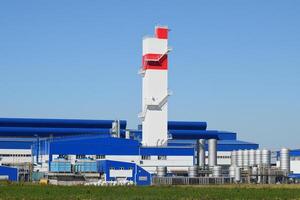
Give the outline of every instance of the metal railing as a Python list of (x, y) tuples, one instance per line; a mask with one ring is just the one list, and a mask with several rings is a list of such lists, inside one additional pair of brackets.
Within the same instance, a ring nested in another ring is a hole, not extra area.
[(219, 184), (228, 184), (233, 183), (233, 179), (232, 178), (224, 177), (183, 177), (158, 177), (154, 176), (156, 177), (152, 177), (152, 184), (155, 185), (200, 185)]

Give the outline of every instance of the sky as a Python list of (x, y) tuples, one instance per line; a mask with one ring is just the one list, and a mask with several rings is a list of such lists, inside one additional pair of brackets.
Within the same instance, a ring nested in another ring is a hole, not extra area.
[(238, 132), (238, 139), (258, 143), (262, 146), (273, 149), (283, 147), (300, 148), (300, 1), (294, 0), (241, 0), (163, 1), (159, 0), (143, 1), (56, 0), (46, 1), (0, 0), (0, 117), (106, 119), (127, 119), (129, 128), (135, 128), (140, 122), (136, 115), (141, 111), (141, 77), (137, 74), (141, 64), (141, 49), (143, 35), (153, 35), (155, 25), (166, 25), (172, 30), (169, 34), (169, 44), (173, 49), (169, 56), (169, 88), (174, 92), (169, 101), (169, 120), (204, 121), (208, 122), (208, 129)]

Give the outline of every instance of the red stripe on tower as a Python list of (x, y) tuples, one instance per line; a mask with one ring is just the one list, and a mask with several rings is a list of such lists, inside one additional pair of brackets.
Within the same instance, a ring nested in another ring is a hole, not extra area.
[(143, 56), (143, 69), (145, 70), (150, 69), (163, 70), (167, 70), (168, 68), (168, 58), (167, 54), (161, 55), (163, 54), (147, 54)]

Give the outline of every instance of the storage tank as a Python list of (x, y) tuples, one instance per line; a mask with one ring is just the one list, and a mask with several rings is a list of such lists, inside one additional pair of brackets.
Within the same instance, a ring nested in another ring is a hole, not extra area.
[(230, 178), (234, 178), (235, 176), (235, 171), (236, 165), (231, 165), (229, 168), (229, 176)]
[(158, 177), (162, 177), (166, 176), (167, 171), (167, 167), (165, 166), (159, 166), (155, 169), (157, 170), (157, 175)]
[(191, 177), (197, 177), (198, 175), (198, 166), (195, 165), (188, 168), (188, 176)]
[(215, 139), (209, 139), (208, 142), (208, 163), (209, 167), (213, 167), (217, 165), (217, 140)]
[(261, 166), (262, 162), (261, 150), (257, 149), (255, 152), (256, 160), (256, 164), (257, 166)]
[(200, 139), (199, 141), (198, 139), (198, 153), (197, 157), (198, 161), (198, 164), (200, 168), (204, 168), (205, 166), (205, 141), (204, 139)]
[(241, 168), (239, 167), (235, 167), (235, 182), (240, 182), (241, 180)]
[(256, 154), (255, 150), (251, 149), (250, 151), (249, 149), (249, 166), (253, 167), (254, 166), (256, 165)]
[(264, 149), (262, 151), (262, 165), (266, 167), (269, 167), (271, 163), (271, 154), (270, 150)]
[(237, 153), (237, 166), (242, 167), (243, 167), (243, 150), (238, 150)]
[(244, 150), (243, 153), (243, 167), (246, 168), (249, 166), (249, 151), (248, 150)]
[(256, 178), (258, 174), (258, 167), (254, 166), (253, 168), (252, 166), (252, 173), (251, 171), (252, 175), (252, 178), (255, 179), (256, 179)]
[(280, 151), (280, 169), (285, 172), (289, 173), (290, 171), (290, 154), (289, 156), (290, 150), (287, 148), (282, 148)]
[(234, 149), (231, 153), (231, 166), (237, 166), (237, 153)]
[(221, 173), (222, 175), (221, 170), (221, 166), (214, 166), (212, 169), (212, 176), (215, 177), (221, 177)]

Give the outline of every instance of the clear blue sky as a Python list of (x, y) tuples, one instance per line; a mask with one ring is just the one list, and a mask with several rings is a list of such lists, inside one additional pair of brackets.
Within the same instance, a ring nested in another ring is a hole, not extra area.
[(174, 93), (169, 102), (169, 120), (199, 120), (208, 122), (208, 128), (238, 132), (239, 139), (260, 143), (262, 147), (278, 148), (284, 145), (293, 148), (300, 147), (300, 1), (295, 0), (279, 1), (274, 0), (182, 1), (76, 1), (72, 0), (30, 1), (1, 0), (0, 8), (0, 117), (78, 118), (101, 119), (115, 119), (119, 118), (128, 120), (129, 127), (134, 128), (139, 122), (137, 116), (141, 106), (141, 79), (137, 73), (141, 63), (141, 47), (142, 37), (153, 33), (154, 26), (158, 24), (167, 25), (172, 29), (170, 33), (170, 45), (175, 50), (170, 54), (169, 87)]

